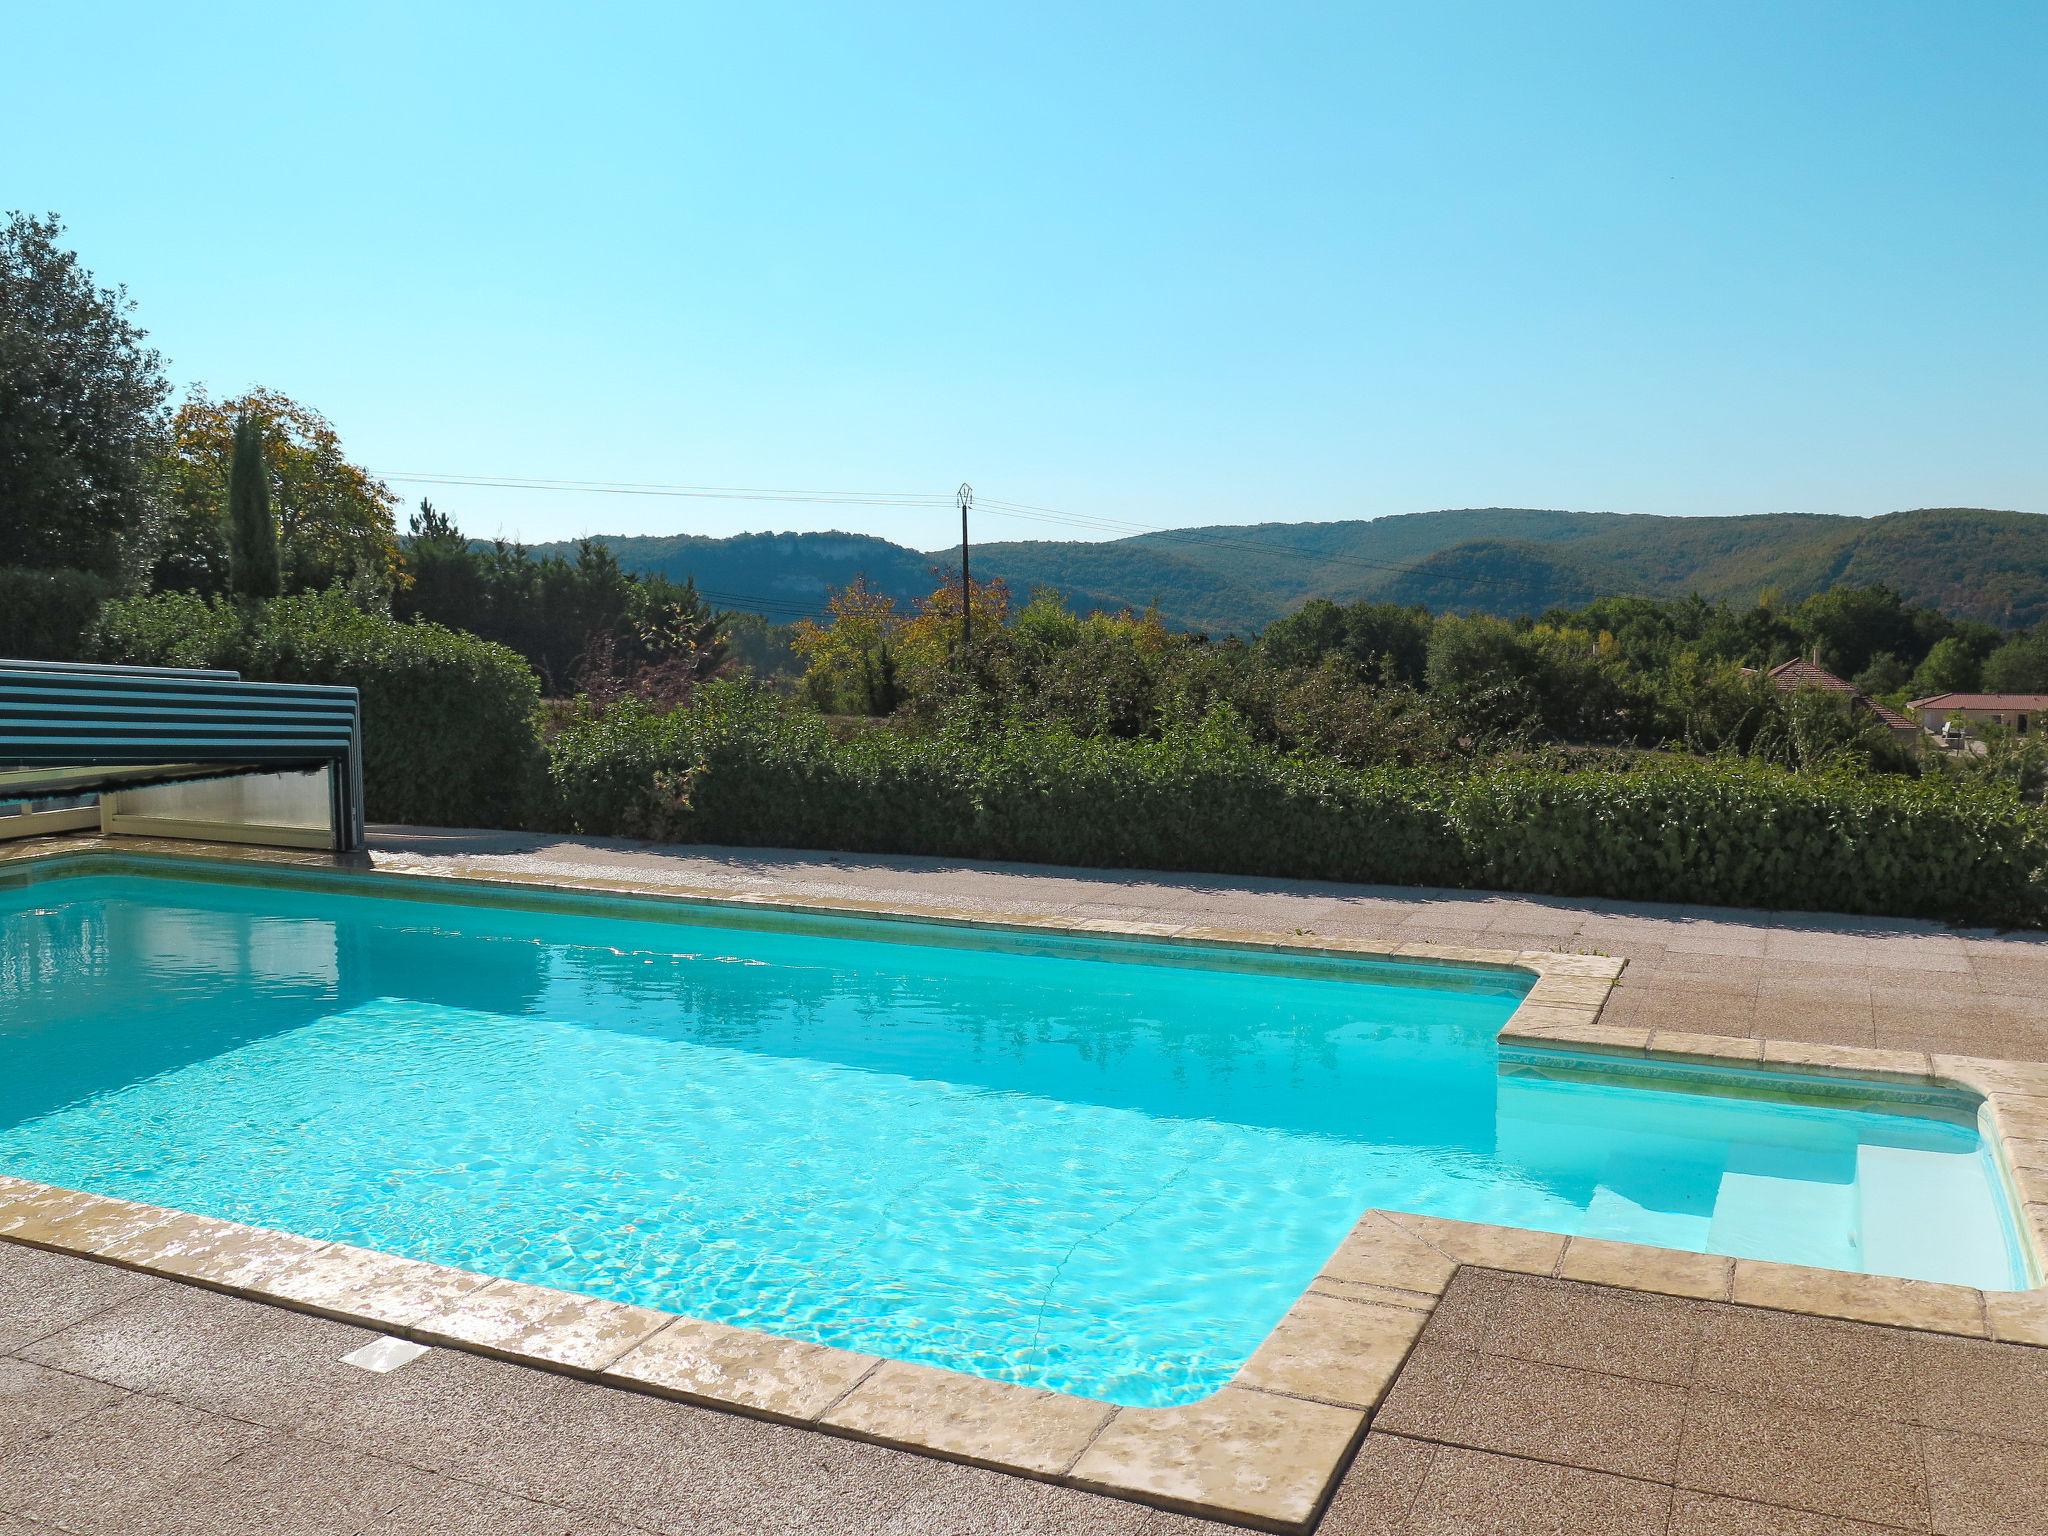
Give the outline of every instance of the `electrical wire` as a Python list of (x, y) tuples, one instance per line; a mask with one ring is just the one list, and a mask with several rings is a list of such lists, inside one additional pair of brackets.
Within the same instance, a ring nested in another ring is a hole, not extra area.
[[(422, 471), (388, 472), (380, 478), (409, 484), (716, 500), (917, 508), (954, 506), (954, 494), (722, 486), (581, 480), (545, 477), (494, 476)], [(1298, 560), (1316, 567), (1345, 566), (1398, 576), (1415, 574), (1424, 562), (1403, 564), (1336, 552), (1312, 552), (1204, 529), (1177, 528), (996, 498), (978, 498), (974, 509), (996, 516), (1089, 532), (1111, 533), (1121, 539), (1167, 540), (1227, 550), (1249, 550), (1276, 561)], [(708, 598), (768, 615), (772, 611), (809, 617), (819, 609), (798, 600), (700, 589)], [(1533, 579), (1468, 575), (1458, 578), (1463, 585), (1525, 594), (1537, 589)]]
[(620, 495), (652, 496), (703, 499), (917, 507), (953, 505), (953, 496), (937, 494), (711, 486), (577, 480), (534, 477), (488, 476), (433, 472), (383, 472), (381, 479), (411, 484)]

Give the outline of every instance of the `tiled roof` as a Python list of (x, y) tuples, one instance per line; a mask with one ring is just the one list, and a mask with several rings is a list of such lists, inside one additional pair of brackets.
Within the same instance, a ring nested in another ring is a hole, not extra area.
[(1814, 662), (1796, 658), (1769, 669), (1767, 675), (1778, 688), (1787, 692), (1807, 688), (1816, 688), (1848, 695), (1854, 704), (1866, 708), (1891, 730), (1903, 732), (1917, 732), (1920, 728), (1915, 722), (1864, 694), (1852, 684)]
[(1816, 687), (1851, 694), (1858, 692), (1853, 685), (1814, 662), (1796, 658), (1769, 669), (1767, 675), (1779, 688), (1787, 690), (1810, 687)]
[(1967, 709), (2048, 710), (2048, 694), (2007, 694), (1948, 692), (1911, 701), (1907, 707), (1911, 710), (1933, 709), (1942, 711)]

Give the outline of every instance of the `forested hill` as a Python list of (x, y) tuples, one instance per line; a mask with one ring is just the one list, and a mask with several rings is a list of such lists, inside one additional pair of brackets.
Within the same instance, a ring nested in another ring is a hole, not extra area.
[[(1794, 514), (1715, 518), (1490, 508), (1436, 511), (1368, 520), (1175, 530), (1098, 543), (1039, 541), (976, 544), (974, 574), (1004, 577), (1021, 597), (1040, 585), (1058, 588), (1079, 609), (1157, 606), (1174, 625), (1220, 632), (1256, 630), (1313, 596), (1423, 603), (1434, 609), (1524, 614), (1617, 592), (1750, 601), (1771, 589), (1792, 600), (1834, 584), (1889, 585), (1909, 601), (2011, 627), (2048, 619), (2048, 515), (1978, 509), (1921, 509), (1871, 518)], [(957, 549), (922, 553), (864, 534), (806, 533), (606, 538), (626, 568), (694, 578), (722, 607), (764, 607), (774, 619), (822, 608), (826, 592), (863, 573), (873, 585), (906, 601), (932, 589), (936, 570), (957, 571)]]

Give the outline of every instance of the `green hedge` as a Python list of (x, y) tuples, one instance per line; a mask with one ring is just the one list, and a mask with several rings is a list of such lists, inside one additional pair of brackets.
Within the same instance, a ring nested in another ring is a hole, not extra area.
[(422, 825), (511, 826), (525, 823), (544, 767), (534, 723), (540, 695), (533, 671), (516, 652), (459, 631), (362, 612), (338, 592), (290, 596), (248, 606), (176, 593), (109, 603), (103, 612), (92, 646), (99, 659), (137, 664), (227, 667), (259, 681), (351, 684), (362, 692), (366, 800), (371, 820)]
[(662, 716), (628, 704), (568, 723), (550, 746), (555, 821), (576, 832), (719, 844), (802, 847), (1497, 889), (1695, 903), (1929, 916), (2048, 926), (2048, 820), (2001, 789), (1889, 776), (1803, 775), (1740, 760), (1657, 759), (1609, 772), (1508, 766), (1465, 775), (1403, 768), (1357, 770), (1260, 748), (1223, 725), (1142, 741), (1085, 739), (1043, 730), (915, 737), (884, 730), (837, 741), (822, 723), (743, 689), (717, 685), (698, 708)]
[(84, 658), (99, 609), (110, 593), (111, 585), (101, 576), (81, 570), (0, 567), (0, 657), (71, 662)]

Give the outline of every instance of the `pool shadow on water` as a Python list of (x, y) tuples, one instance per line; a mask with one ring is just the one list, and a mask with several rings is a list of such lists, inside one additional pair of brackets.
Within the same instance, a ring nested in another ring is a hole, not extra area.
[[(105, 881), (83, 878), (39, 889), (0, 912), (0, 1130), (310, 1024), (382, 995), (375, 929), (297, 913), (223, 910), (221, 902), (182, 904), (153, 886), (148, 900), (136, 901)], [(542, 954), (531, 946), (494, 955), (485, 970), (453, 965), (425, 970), (408, 990), (422, 1001), (516, 1013), (531, 1007), (544, 986)]]
[[(704, 1046), (1176, 1119), (1202, 1118), (1282, 1133), (1387, 1140), (1481, 1154), (1491, 1142), (1491, 1089), (1486, 1064), (1444, 1055), (1441, 1023), (1358, 1021), (1310, 1008), (1299, 1017), (1265, 1003), (1252, 1029), (1216, 1028), (1216, 1018), (1273, 985), (1331, 986), (1188, 969), (1158, 972), (1170, 990), (1129, 1011), (1095, 1009), (1080, 1027), (1073, 1021), (1071, 965), (1041, 987), (989, 988), (960, 975), (986, 960), (977, 949), (917, 948), (910, 968), (731, 964), (727, 930), (485, 908), (375, 902), (325, 891), (79, 877), (42, 889), (7, 915), (0, 953), (0, 1123), (8, 1127), (381, 999), (574, 1025), (680, 1046)], [(1151, 966), (1099, 967), (1121, 989), (1154, 980)], [(1490, 1038), (1498, 1017), (1478, 1023), (1474, 1043)]]

